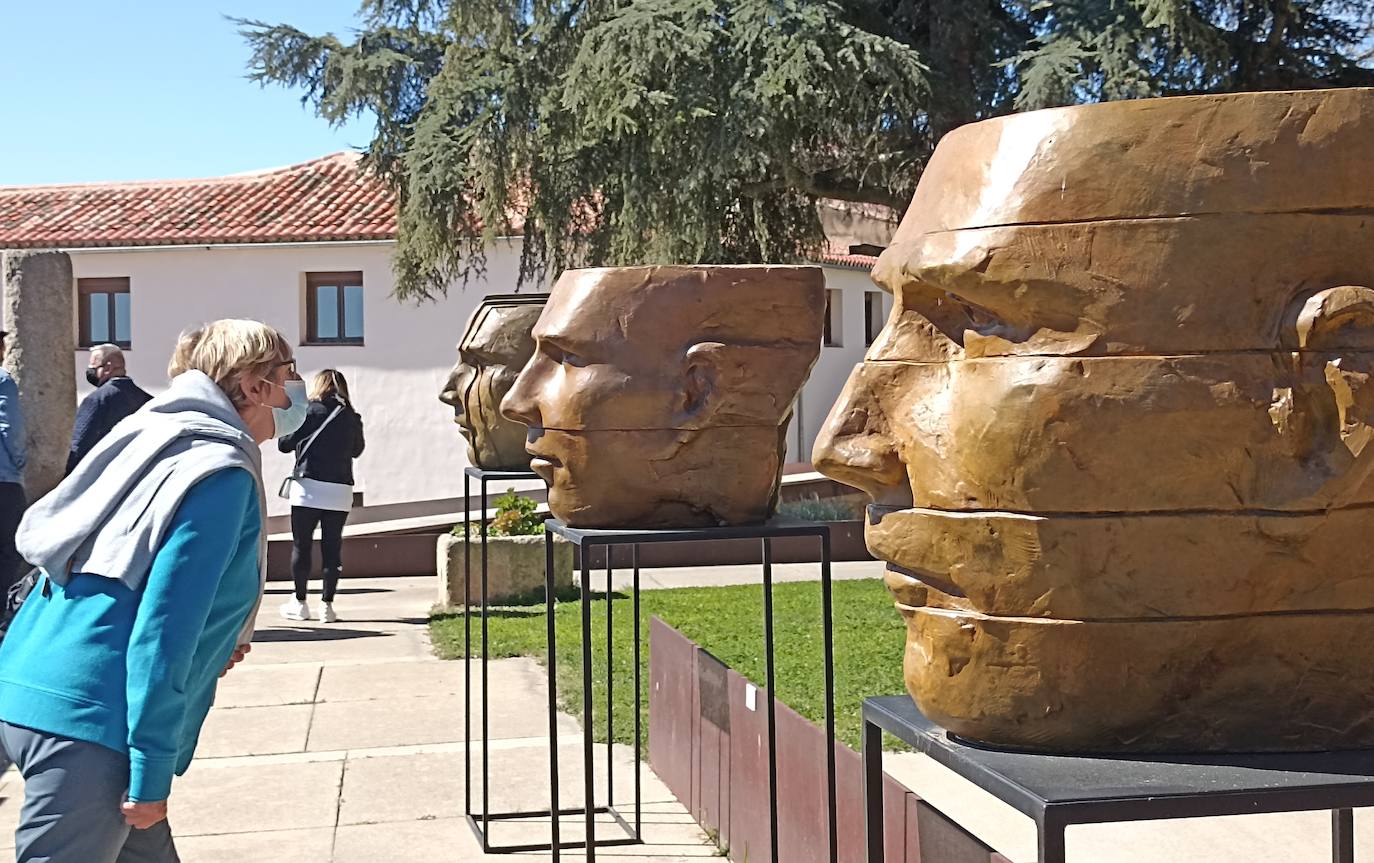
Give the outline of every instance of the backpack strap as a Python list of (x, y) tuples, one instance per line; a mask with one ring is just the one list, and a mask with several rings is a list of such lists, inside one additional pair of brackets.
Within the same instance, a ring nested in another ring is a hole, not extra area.
[(306, 440), (297, 454), (297, 459), (305, 455), (310, 447), (319, 435), (329, 424), (334, 419), (343, 411), (343, 405), (338, 405), (334, 409), (314, 432)]

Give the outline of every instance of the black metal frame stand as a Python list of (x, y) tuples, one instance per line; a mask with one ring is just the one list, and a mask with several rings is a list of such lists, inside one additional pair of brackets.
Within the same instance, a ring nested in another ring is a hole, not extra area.
[[(838, 863), (831, 560), (830, 528), (823, 524), (783, 520), (752, 526), (667, 530), (612, 530), (571, 528), (552, 518), (546, 522), (546, 576), (550, 738), (555, 736), (557, 711), (553, 563), (554, 537), (560, 535), (578, 548), (581, 584), (583, 705), (584, 806), (565, 814), (585, 815), (586, 842), (560, 846), (558, 818), (553, 818), (553, 861), (559, 861), (559, 847), (586, 847), (586, 861), (595, 861), (595, 847), (642, 843), (641, 773), (640, 575), (639, 548), (642, 544), (750, 539), (761, 539), (767, 703), (771, 861), (779, 863), (775, 701), (775, 659), (773, 618), (772, 539), (791, 537), (815, 537), (821, 541), (821, 577), (825, 675), (829, 860)], [(616, 545), (632, 545), (634, 638), (635, 735), (634, 822), (632, 827), (614, 806), (612, 777), (613, 669), (612, 599), (610, 582)], [(593, 762), (592, 646), (591, 641), (589, 548), (605, 548), (607, 575), (607, 663), (608, 667), (607, 718), (607, 806), (595, 805)], [(630, 838), (596, 841), (595, 814), (608, 812), (628, 833)], [(559, 774), (556, 748), (550, 758), (553, 808), (557, 808)]]
[(862, 710), (865, 819), (868, 863), (884, 863), (882, 732), (887, 731), (1036, 821), (1040, 863), (1065, 863), (1065, 831), (1069, 825), (1213, 816), (1325, 810), (1332, 810), (1332, 863), (1354, 863), (1353, 808), (1374, 806), (1374, 751), (1231, 755), (1216, 754), (1106, 757), (1039, 754), (986, 748), (962, 742), (920, 714), (907, 695), (865, 699)]
[[(464, 666), (464, 708), (465, 814), (467, 822), (479, 841), (484, 853), (507, 853), (548, 849), (548, 844), (530, 843), (497, 846), (489, 841), (490, 821), (545, 817), (551, 817), (548, 811), (491, 813), (489, 792), (488, 625), (488, 529), (486, 515), (488, 507), (488, 484), (493, 481), (536, 480), (541, 477), (531, 471), (487, 470), (470, 466), (464, 469), (464, 633), (465, 643)], [(472, 573), (470, 548), (471, 530), (470, 504), (472, 479), (478, 479), (480, 486), (480, 562), (481, 656), (481, 764), (482, 784), (480, 813), (474, 811), (472, 796), (472, 651), (471, 604), (468, 600)], [(550, 748), (556, 748), (556, 737), (550, 737)]]

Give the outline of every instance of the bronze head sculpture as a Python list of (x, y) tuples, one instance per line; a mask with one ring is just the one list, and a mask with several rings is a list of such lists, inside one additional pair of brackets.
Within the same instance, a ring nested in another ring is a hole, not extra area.
[(909, 627), (904, 665), (907, 687), (923, 712), (957, 734), (991, 744), (1062, 751), (1292, 750), (1374, 746), (1374, 510), (1374, 385), (1374, 89), (1155, 99), (1035, 112), (968, 125), (942, 140), (873, 278), (895, 296), (893, 314), (830, 414), (812, 457), (819, 471), (870, 493), (867, 545), (889, 564), (886, 580)]
[(505, 416), (527, 425), (531, 467), (549, 483), (549, 505), (553, 514), (571, 526), (652, 528), (751, 523), (766, 520), (775, 508), (791, 406), (819, 354), (824, 312), (824, 278), (818, 268), (774, 266), (655, 266), (570, 270), (559, 278), (535, 330), (536, 350), (503, 403)]
[(531, 331), (548, 298), (544, 294), (488, 295), (475, 310), (458, 345), (458, 359), (439, 398), (454, 408), (455, 420), (468, 444), (468, 459), (471, 464), (489, 470), (528, 470), (529, 458), (524, 449), (526, 430), (524, 425), (501, 416), (499, 405), (535, 348)]

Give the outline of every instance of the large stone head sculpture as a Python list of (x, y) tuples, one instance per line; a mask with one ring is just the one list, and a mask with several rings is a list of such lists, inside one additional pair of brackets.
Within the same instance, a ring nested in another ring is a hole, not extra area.
[(499, 405), (534, 350), (533, 328), (548, 297), (542, 294), (488, 295), (474, 312), (458, 345), (458, 358), (439, 399), (455, 409), (455, 421), (467, 442), (469, 463), (488, 470), (528, 470), (529, 457), (524, 448), (526, 433), (524, 425), (501, 415)]
[(909, 691), (926, 714), (962, 736), (995, 744), (1062, 750), (1269, 750), (1374, 746), (1374, 385), (1374, 90), (1344, 90), (1151, 100), (1036, 112), (964, 126), (942, 141), (874, 278), (895, 297), (893, 314), (833, 409), (813, 454), (818, 470), (870, 493), (868, 547), (889, 563), (887, 581), (909, 626), (904, 668)]
[(535, 330), (536, 350), (502, 405), (506, 416), (529, 426), (527, 448), (534, 468), (549, 484), (550, 511), (569, 525), (591, 527), (678, 527), (764, 521), (774, 510), (791, 406), (819, 353), (824, 311), (824, 279), (818, 268), (773, 266), (660, 266), (570, 270), (558, 280)]

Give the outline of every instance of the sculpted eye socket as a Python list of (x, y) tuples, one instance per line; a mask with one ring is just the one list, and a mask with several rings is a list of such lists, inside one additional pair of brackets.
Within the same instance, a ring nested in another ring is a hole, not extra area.
[(556, 343), (545, 341), (540, 344), (540, 350), (552, 361), (560, 364), (578, 368), (585, 367), (590, 364), (586, 359), (565, 349)]

